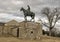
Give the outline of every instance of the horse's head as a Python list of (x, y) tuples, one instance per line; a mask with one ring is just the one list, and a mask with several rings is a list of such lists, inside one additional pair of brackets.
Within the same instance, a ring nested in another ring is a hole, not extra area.
[(23, 6), (20, 10), (20, 11), (24, 10)]

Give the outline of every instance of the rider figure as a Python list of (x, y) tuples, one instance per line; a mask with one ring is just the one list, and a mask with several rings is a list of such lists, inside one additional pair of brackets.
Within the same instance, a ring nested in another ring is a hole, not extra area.
[(28, 8), (27, 11), (30, 12), (30, 7), (31, 6), (27, 5)]

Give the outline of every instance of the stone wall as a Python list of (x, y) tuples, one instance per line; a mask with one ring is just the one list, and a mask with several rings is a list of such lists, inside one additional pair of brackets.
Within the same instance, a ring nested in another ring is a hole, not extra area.
[(0, 26), (0, 36), (3, 32), (3, 30), (4, 26)]
[[(4, 32), (10, 34), (14, 36), (17, 36), (18, 35), (18, 37), (24, 39), (22, 38), (29, 39), (34, 39), (39, 38), (40, 35), (42, 35), (42, 25), (40, 23), (34, 22), (28, 22), (22, 21), (24, 22), (20, 22), (19, 25), (14, 25), (18, 23), (17, 22), (13, 25), (11, 25), (11, 22), (9, 26), (8, 24), (10, 23), (7, 23), (7, 25), (5, 25), (4, 30)], [(19, 36), (18, 33), (17, 35), (18, 30), (17, 30), (19, 27)]]
[(42, 27), (40, 23), (32, 22), (21, 22), (20, 25), (20, 30), (18, 30), (22, 33), (19, 34), (19, 39), (21, 36), (22, 34), (24, 38), (33, 39), (34, 38), (38, 38), (38, 36), (42, 35)]

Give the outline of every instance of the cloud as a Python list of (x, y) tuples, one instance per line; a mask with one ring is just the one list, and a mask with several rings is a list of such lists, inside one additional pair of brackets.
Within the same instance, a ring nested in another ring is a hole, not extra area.
[(11, 2), (16, 5), (23, 4), (24, 4), (23, 1), (17, 1), (19, 0), (14, 1), (14, 0)]
[(14, 19), (15, 20), (19, 21), (24, 20), (22, 17), (15, 16), (11, 14), (1, 13), (0, 14), (0, 22), (7, 22)]

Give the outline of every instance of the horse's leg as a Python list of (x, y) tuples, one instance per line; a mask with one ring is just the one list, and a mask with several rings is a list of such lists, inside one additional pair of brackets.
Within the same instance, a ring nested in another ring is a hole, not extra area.
[(27, 18), (26, 16), (26, 20), (27, 22)]
[(34, 16), (32, 16), (33, 23), (35, 21)]
[(31, 15), (31, 20), (29, 21), (34, 21), (34, 17), (32, 16)]
[(25, 17), (24, 15), (25, 21), (27, 21), (26, 15)]
[(33, 19), (29, 20), (32, 21), (32, 20)]
[(29, 21), (32, 21), (32, 17), (31, 15), (31, 20)]

